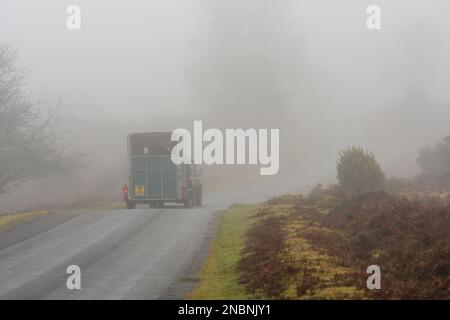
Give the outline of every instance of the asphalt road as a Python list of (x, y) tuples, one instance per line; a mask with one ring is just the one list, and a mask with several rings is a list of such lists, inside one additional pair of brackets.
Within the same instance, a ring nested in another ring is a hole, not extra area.
[[(232, 190), (207, 194), (203, 206), (190, 209), (179, 207), (148, 209), (144, 207), (133, 210), (110, 210), (87, 212), (57, 213), (49, 214), (0, 233), (0, 299), (181, 299), (195, 284), (195, 279), (207, 254), (209, 245), (214, 235), (220, 213), (230, 205), (237, 202), (253, 202), (260, 201), (276, 193), (282, 193), (281, 189), (265, 188), (263, 184), (258, 186), (236, 188)], [(68, 276), (65, 269), (70, 265), (78, 265), (81, 270), (81, 290), (67, 290), (66, 283)]]

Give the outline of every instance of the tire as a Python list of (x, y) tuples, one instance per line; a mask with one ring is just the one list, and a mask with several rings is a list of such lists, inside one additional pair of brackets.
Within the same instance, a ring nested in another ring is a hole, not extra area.
[(127, 209), (135, 209), (135, 207), (136, 205), (134, 201), (127, 201), (126, 204), (127, 205)]
[(195, 193), (192, 198), (193, 200), (192, 199), (193, 207), (194, 207), (198, 205), (198, 195), (199, 194)]
[(185, 208), (192, 208), (193, 204), (192, 194), (190, 192), (187, 198), (184, 203)]
[(198, 206), (201, 206), (202, 204), (202, 187), (199, 188), (198, 197), (198, 203), (197, 201)]
[(195, 196), (195, 206), (199, 206), (200, 204), (200, 196), (198, 191)]

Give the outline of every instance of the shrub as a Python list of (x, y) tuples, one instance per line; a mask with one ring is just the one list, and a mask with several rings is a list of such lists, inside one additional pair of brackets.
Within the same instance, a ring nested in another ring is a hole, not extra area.
[[(325, 241), (314, 243), (323, 247), (326, 251), (342, 257), (349, 264), (357, 268), (364, 269), (371, 264), (379, 265), (382, 270), (382, 290), (374, 290), (369, 293), (372, 297), (382, 299), (450, 299), (450, 205), (431, 196), (420, 200), (409, 200), (403, 197), (390, 195), (384, 192), (375, 192), (352, 198), (338, 207), (329, 214), (322, 216), (322, 225), (327, 228), (340, 230), (345, 234), (344, 243), (340, 243), (339, 251), (335, 249), (331, 241), (328, 245)], [(358, 282), (361, 288), (365, 288), (365, 281)], [(352, 281), (360, 281), (358, 277)]]
[(366, 151), (360, 147), (352, 146), (340, 152), (337, 163), (337, 177), (342, 188), (345, 193), (350, 196), (376, 191), (380, 189), (385, 179), (384, 173), (382, 171), (379, 164), (376, 160), (374, 154)]

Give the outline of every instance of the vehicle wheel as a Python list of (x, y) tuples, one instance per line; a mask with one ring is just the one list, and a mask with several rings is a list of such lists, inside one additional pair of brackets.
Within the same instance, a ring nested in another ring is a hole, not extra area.
[(200, 204), (200, 196), (198, 191), (195, 196), (195, 206), (199, 206)]
[(192, 195), (190, 192), (187, 198), (184, 203), (185, 208), (192, 208), (193, 202)]
[(197, 206), (197, 202), (198, 198), (197, 199), (197, 194), (194, 194), (192, 197), (192, 205), (193, 207)]
[(136, 205), (134, 201), (127, 201), (126, 204), (127, 205), (127, 209), (135, 209), (135, 207)]

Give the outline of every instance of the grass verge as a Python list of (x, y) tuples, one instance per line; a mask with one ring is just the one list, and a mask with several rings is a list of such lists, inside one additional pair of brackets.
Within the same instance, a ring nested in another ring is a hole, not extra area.
[(257, 205), (246, 205), (238, 204), (233, 206), (223, 214), (214, 240), (209, 250), (208, 256), (201, 272), (199, 283), (193, 291), (188, 294), (187, 298), (192, 299), (247, 299), (252, 298), (238, 282), (235, 269), (241, 257), (241, 253), (245, 243), (245, 235), (248, 230), (255, 220), (254, 215), (258, 207)]
[(87, 212), (95, 210), (113, 210), (124, 209), (125, 207), (124, 202), (115, 202), (107, 204), (96, 207), (81, 209), (62, 209), (58, 210), (54, 209), (50, 210), (38, 210), (22, 212), (0, 214), (0, 232), (14, 227), (22, 223), (28, 222), (38, 217), (48, 214), (52, 213), (56, 213), (75, 212), (73, 211), (82, 212)]
[(36, 211), (32, 212), (16, 213), (9, 214), (5, 214), (0, 216), (0, 231), (2, 231), (10, 228), (21, 223), (30, 221), (37, 217), (47, 214), (48, 214), (48, 211)]

